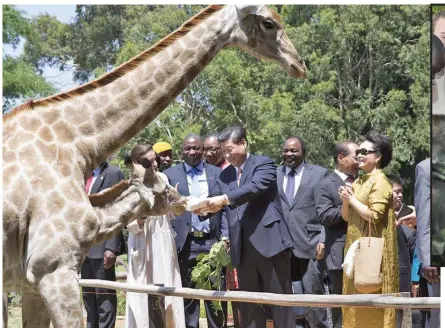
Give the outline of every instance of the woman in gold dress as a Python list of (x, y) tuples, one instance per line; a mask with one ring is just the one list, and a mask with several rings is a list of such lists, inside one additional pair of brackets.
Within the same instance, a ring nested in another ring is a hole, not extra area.
[[(384, 237), (384, 245), (382, 267), (383, 279), (382, 288), (374, 293), (379, 294), (397, 293), (399, 289), (398, 257), (397, 246), (395, 219), (392, 203), (392, 185), (381, 170), (389, 164), (392, 158), (392, 143), (390, 138), (371, 131), (365, 136), (365, 140), (356, 151), (358, 166), (365, 173), (355, 181), (351, 187), (343, 186), (339, 188), (339, 193), (343, 200), (342, 217), (348, 222), (348, 226), (345, 247), (345, 254), (353, 242), (364, 236), (368, 236), (368, 220), (375, 224), (376, 229), (372, 226), (372, 237)], [(396, 328), (396, 320), (395, 309), (389, 309), (354, 307), (345, 307), (342, 311), (343, 328)], [(345, 273), (343, 279), (343, 295), (360, 294), (355, 288), (353, 277), (349, 278)]]

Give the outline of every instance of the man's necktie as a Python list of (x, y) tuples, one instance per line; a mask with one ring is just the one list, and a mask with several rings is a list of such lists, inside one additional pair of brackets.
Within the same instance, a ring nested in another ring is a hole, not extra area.
[(242, 175), (242, 170), (240, 166), (238, 169), (237, 183), (239, 187), (241, 177)]
[[(191, 196), (194, 196), (199, 198), (201, 195), (199, 179), (199, 175), (198, 175), (201, 171), (201, 170), (195, 167), (190, 170), (192, 183), (191, 184)], [(203, 222), (201, 222), (195, 214), (192, 214), (192, 226), (195, 231), (203, 231), (203, 230), (205, 226)]]
[(345, 181), (345, 183), (346, 185), (351, 186), (354, 181), (355, 181), (354, 177), (350, 176), (348, 176)]
[(296, 173), (294, 169), (292, 169), (288, 174), (288, 176), (285, 194), (289, 204), (292, 203), (294, 197), (295, 185), (295, 173)]
[(191, 195), (193, 196), (200, 197), (200, 192), (199, 177), (198, 175), (200, 171), (198, 168), (195, 167), (190, 170), (191, 174), (191, 178), (192, 182), (191, 187)]
[(85, 190), (88, 195), (93, 179), (94, 179), (94, 174), (86, 181)]

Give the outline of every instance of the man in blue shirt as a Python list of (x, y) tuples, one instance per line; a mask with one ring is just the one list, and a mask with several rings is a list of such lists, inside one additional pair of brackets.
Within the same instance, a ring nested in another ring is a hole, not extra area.
[[(224, 236), (228, 237), (228, 229), (226, 217), (220, 210), (202, 223), (196, 214), (187, 211), (172, 221), (172, 227), (177, 235), (175, 239), (178, 252), (178, 257), (183, 287), (195, 288), (195, 284), (191, 279), (191, 273), (197, 262), (196, 258), (200, 254), (209, 252), (213, 244), (218, 241)], [(203, 143), (201, 137), (195, 134), (190, 134), (185, 137), (182, 146), (182, 157), (184, 162), (168, 169), (163, 172), (168, 177), (170, 185), (177, 186), (179, 194), (186, 196), (193, 196), (205, 199), (213, 189), (221, 171), (218, 167), (203, 162)], [(200, 300), (185, 299), (185, 311), (186, 327), (199, 327)], [(206, 301), (205, 305), (208, 324), (209, 328), (225, 327), (225, 316), (220, 311), (216, 313), (210, 301)], [(225, 302), (223, 309), (228, 306)]]

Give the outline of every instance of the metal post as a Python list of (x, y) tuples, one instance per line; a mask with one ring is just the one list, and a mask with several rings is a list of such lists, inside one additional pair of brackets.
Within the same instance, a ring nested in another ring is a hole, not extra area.
[[(402, 319), (401, 328), (412, 328), (412, 312), (411, 308), (403, 308), (402, 311)], [(408, 299), (411, 295), (411, 293), (409, 292), (401, 292), (400, 295), (402, 297), (408, 297)]]
[[(148, 297), (149, 324), (149, 328), (166, 328), (165, 323), (166, 325), (165, 318), (165, 297), (161, 295), (147, 295)], [(153, 286), (164, 287), (164, 284), (155, 284)]]

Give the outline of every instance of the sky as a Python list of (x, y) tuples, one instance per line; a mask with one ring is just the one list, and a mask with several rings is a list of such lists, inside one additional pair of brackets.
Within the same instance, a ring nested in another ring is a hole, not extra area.
[[(47, 13), (55, 17), (60, 21), (64, 23), (70, 23), (72, 18), (75, 16), (75, 5), (15, 5), (16, 9), (20, 10), (25, 12), (24, 17), (31, 18), (41, 14)], [(72, 72), (62, 72), (57, 68), (44, 67), (43, 76), (55, 86), (60, 91), (66, 91), (76, 86), (76, 84), (72, 78)], [(3, 45), (3, 50), (5, 54), (13, 56), (19, 56), (23, 51), (23, 39), (15, 51), (10, 45)]]

